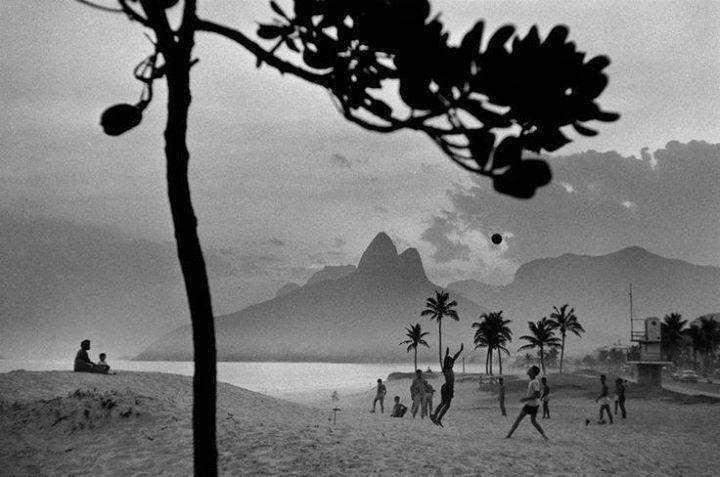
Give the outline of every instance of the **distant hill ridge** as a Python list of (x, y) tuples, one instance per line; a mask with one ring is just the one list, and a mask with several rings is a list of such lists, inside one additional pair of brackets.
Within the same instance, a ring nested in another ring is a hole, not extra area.
[[(410, 324), (421, 323), (424, 330), (432, 332), (427, 341), (432, 344), (437, 332), (437, 324), (419, 316), (426, 299), (443, 287), (431, 283), (426, 275), (420, 255), (416, 249), (410, 248), (399, 254), (388, 234), (379, 233), (365, 250), (357, 266), (328, 267), (312, 276), (304, 286), (284, 286), (285, 291), (272, 299), (249, 307), (238, 312), (216, 318), (218, 360), (280, 360), (303, 361), (312, 360), (353, 362), (368, 361), (396, 361), (408, 358), (405, 349), (397, 344), (404, 339), (405, 328)], [(136, 357), (141, 360), (192, 360), (190, 326), (184, 326), (166, 334)], [(443, 344), (457, 346), (461, 341), (470, 342), (472, 335), (470, 324), (486, 309), (458, 294), (457, 299), (461, 322), (446, 320), (443, 324)], [(422, 350), (433, 360), (437, 357), (437, 348)]]
[(720, 268), (692, 264), (681, 260), (665, 258), (634, 245), (609, 254), (597, 256), (565, 254), (558, 257), (533, 260), (519, 267), (512, 282), (504, 286), (494, 286), (471, 280), (449, 283), (447, 288), (460, 292), (471, 299), (493, 309), (503, 309), (506, 316), (514, 321), (513, 330), (525, 332), (526, 321), (539, 319), (552, 313), (552, 307), (568, 303), (575, 308), (576, 313), (587, 332), (581, 341), (571, 337), (570, 352), (581, 347), (585, 349), (620, 340), (627, 344), (629, 337), (629, 284), (633, 289), (633, 305), (635, 316), (663, 316), (672, 312), (679, 312), (690, 321), (699, 316), (720, 311)]

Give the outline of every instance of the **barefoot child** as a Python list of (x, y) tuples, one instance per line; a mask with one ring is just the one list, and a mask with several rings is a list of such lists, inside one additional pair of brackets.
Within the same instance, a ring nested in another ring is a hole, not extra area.
[(395, 405), (394, 403), (393, 409), (391, 415), (391, 417), (395, 417), (402, 418), (406, 412), (408, 408), (404, 405), (400, 403), (400, 397), (395, 395), (394, 400)]
[(549, 405), (549, 397), (550, 389), (547, 383), (547, 378), (543, 376), (541, 379), (542, 387), (542, 398), (543, 413), (542, 417), (543, 419), (547, 418), (548, 419), (550, 418)]
[(100, 353), (99, 358), (99, 362), (95, 365), (105, 373), (109, 372), (110, 368), (106, 361), (106, 354), (104, 353)]
[(600, 396), (595, 401), (600, 404), (599, 419), (598, 424), (605, 424), (605, 420), (603, 418), (603, 411), (607, 412), (608, 418), (611, 425), (613, 423), (613, 419), (612, 414), (610, 408), (610, 400), (608, 387), (606, 383), (606, 375), (600, 375), (601, 387), (601, 392)]
[(377, 401), (380, 403), (381, 413), (384, 413), (384, 398), (387, 392), (386, 387), (383, 383), (381, 379), (377, 379), (377, 390), (376, 395), (373, 401), (373, 409), (369, 412), (374, 413), (375, 411)]
[(442, 418), (449, 408), (454, 395), (454, 375), (453, 366), (458, 357), (464, 349), (464, 346), (461, 342), (461, 346), (458, 352), (452, 357), (449, 354), (449, 347), (446, 348), (446, 352), (442, 367), (442, 371), (445, 378), (445, 382), (441, 387), (441, 401), (430, 418), (433, 423), (442, 427)]
[(618, 415), (618, 406), (622, 415), (622, 419), (626, 419), (625, 400), (625, 387), (624, 382), (622, 378), (617, 378), (615, 384), (615, 394), (616, 398), (615, 405), (615, 414)]
[(540, 382), (536, 379), (540, 371), (537, 366), (533, 365), (528, 369), (527, 374), (530, 379), (526, 397), (521, 399), (525, 404), (512, 426), (506, 438), (510, 438), (520, 423), (526, 415), (530, 416), (531, 422), (544, 439), (548, 439), (544, 433), (543, 429), (536, 420), (537, 412), (540, 406), (540, 399), (542, 392)]

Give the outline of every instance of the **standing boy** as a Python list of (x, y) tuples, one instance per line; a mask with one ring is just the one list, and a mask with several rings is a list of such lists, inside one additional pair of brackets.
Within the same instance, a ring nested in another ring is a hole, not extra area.
[(416, 372), (416, 377), (412, 380), (410, 391), (412, 403), (411, 412), (413, 418), (415, 418), (419, 409), (421, 413), (421, 418), (424, 418), (425, 414), (422, 408), (425, 397), (426, 382), (422, 375), (422, 371), (418, 369)]
[(595, 401), (600, 404), (599, 419), (598, 424), (604, 424), (606, 423), (603, 417), (603, 412), (606, 410), (610, 424), (613, 424), (613, 419), (612, 414), (610, 408), (610, 400), (608, 387), (606, 383), (606, 375), (600, 375), (601, 387), (601, 392), (600, 396)]
[(377, 379), (377, 390), (376, 395), (373, 401), (373, 409), (369, 412), (373, 413), (375, 412), (376, 404), (379, 400), (381, 411), (381, 413), (384, 413), (384, 398), (387, 392), (386, 387), (383, 383), (381, 379)]
[(543, 376), (541, 379), (542, 389), (542, 398), (543, 413), (542, 417), (543, 419), (547, 418), (548, 419), (550, 418), (549, 405), (549, 397), (550, 389), (547, 383), (547, 378)]
[(548, 439), (544, 433), (543, 429), (536, 420), (536, 416), (540, 405), (540, 398), (542, 394), (540, 383), (537, 378), (540, 372), (539, 366), (533, 365), (528, 369), (527, 374), (530, 379), (526, 396), (520, 400), (525, 404), (517, 418), (513, 424), (506, 438), (510, 438), (520, 423), (526, 415), (530, 416), (531, 422), (544, 439)]
[(615, 384), (615, 394), (616, 398), (615, 405), (615, 414), (618, 415), (618, 408), (619, 406), (622, 415), (622, 419), (626, 419), (625, 400), (625, 387), (624, 382), (622, 378), (617, 378)]

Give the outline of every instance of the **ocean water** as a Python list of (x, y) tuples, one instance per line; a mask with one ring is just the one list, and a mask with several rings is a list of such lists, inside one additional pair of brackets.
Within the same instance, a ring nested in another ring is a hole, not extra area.
[[(334, 390), (340, 395), (372, 392), (378, 378), (385, 380), (390, 372), (412, 372), (413, 362), (372, 364), (363, 363), (283, 362), (218, 362), (218, 380), (257, 392), (300, 402), (317, 400), (325, 397), (329, 399)], [(171, 362), (117, 361), (107, 360), (116, 372), (129, 371), (148, 371), (172, 373), (191, 376), (193, 372), (193, 362)], [(0, 373), (20, 369), (37, 371), (48, 370), (72, 370), (72, 360), (36, 361), (0, 360)], [(469, 364), (466, 368), (466, 372), (479, 372), (485, 365)], [(438, 369), (437, 363), (419, 363), (420, 369)], [(460, 362), (455, 371), (460, 371)]]

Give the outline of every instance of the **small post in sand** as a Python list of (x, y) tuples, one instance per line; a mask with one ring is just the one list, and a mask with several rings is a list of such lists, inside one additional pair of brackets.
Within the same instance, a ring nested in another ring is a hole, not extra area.
[(342, 411), (341, 410), (340, 408), (333, 408), (333, 425), (337, 424), (336, 423), (336, 415), (338, 411)]

